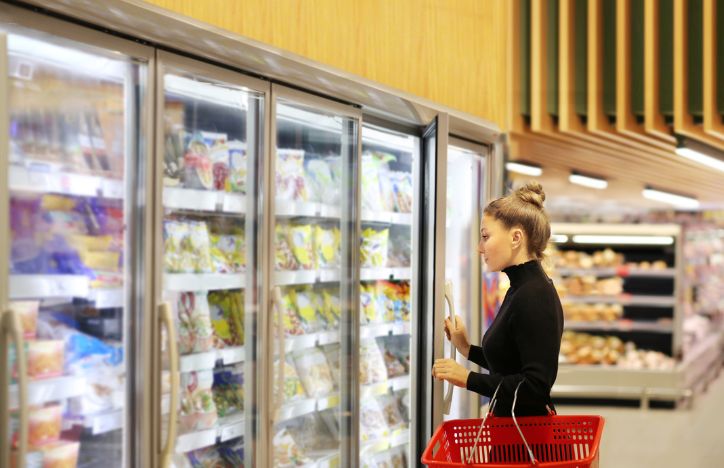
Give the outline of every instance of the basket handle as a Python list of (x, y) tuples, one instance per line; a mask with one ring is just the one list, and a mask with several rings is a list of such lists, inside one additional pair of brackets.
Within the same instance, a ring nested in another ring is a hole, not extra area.
[[(454, 328), (457, 328), (457, 325), (453, 297), (453, 287), (452, 282), (448, 280), (445, 284), (444, 291), (444, 296), (449, 308), (449, 314)], [(448, 415), (450, 412), (452, 400), (454, 385), (450, 383), (444, 398), (443, 405), (443, 414)], [(451, 352), (450, 359), (455, 360), (457, 359), (457, 351), (454, 345), (451, 342)]]
[[(497, 402), (497, 395), (502, 383), (502, 379), (496, 388), (496, 389), (490, 401), (489, 411), (487, 412), (482, 421), (475, 439), (473, 447), (466, 461), (466, 465), (472, 463), (473, 456), (476, 452), (481, 434), (486, 421), (489, 415), (493, 413), (495, 405)], [(529, 455), (532, 465), (537, 465), (537, 461), (530, 447), (517, 422), (515, 414), (515, 408), (517, 401), (517, 397), (518, 391), (521, 385), (525, 380), (524, 377), (517, 385), (514, 392), (514, 397), (511, 412), (512, 418), (517, 430), (523, 441)]]

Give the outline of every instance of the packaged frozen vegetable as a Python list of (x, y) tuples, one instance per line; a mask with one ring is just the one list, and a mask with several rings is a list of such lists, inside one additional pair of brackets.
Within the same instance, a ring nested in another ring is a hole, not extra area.
[(289, 227), (289, 240), (292, 251), (297, 262), (301, 269), (308, 270), (315, 268), (315, 261), (313, 237), (313, 225), (293, 225)]
[(223, 348), (229, 346), (240, 346), (244, 344), (244, 292), (241, 290), (217, 290), (208, 292), (208, 299), (210, 316), (215, 338), (215, 348)]
[(327, 325), (327, 329), (332, 330), (336, 330), (339, 324), (339, 320), (341, 313), (341, 303), (338, 290), (333, 288), (327, 288), (322, 290), (322, 306), (321, 311), (323, 318)]
[(197, 134), (191, 140), (188, 145), (184, 158), (184, 184), (186, 188), (205, 190), (209, 190), (213, 188), (213, 175), (212, 162), (209, 156), (209, 149), (204, 141), (202, 136)]
[(400, 428), (405, 426), (405, 421), (400, 413), (397, 398), (391, 394), (377, 396), (376, 398), (384, 416), (387, 426), (392, 430)]
[(244, 390), (243, 363), (230, 366), (218, 367), (214, 369), (213, 382), (212, 391), (217, 412), (219, 417), (224, 417), (244, 410)]
[(384, 319), (384, 307), (380, 308), (378, 301), (378, 293), (376, 285), (373, 283), (363, 284), (360, 285), (360, 297), (362, 313), (360, 316), (361, 323), (381, 323)]
[[(383, 356), (385, 363), (388, 377), (391, 378), (408, 374), (407, 365), (405, 357), (400, 356), (406, 354), (409, 358), (409, 337), (399, 336), (405, 340), (397, 340), (398, 336), (391, 336), (393, 337), (377, 338), (378, 344), (383, 351)], [(406, 347), (407, 351), (399, 348)]]
[(360, 413), (360, 437), (362, 441), (367, 441), (376, 440), (385, 437), (389, 434), (389, 429), (386, 422), (385, 417), (377, 399), (373, 398), (366, 398), (361, 402)]
[(388, 265), (391, 267), (410, 267), (411, 263), (411, 254), (412, 250), (411, 243), (411, 231), (408, 226), (403, 227), (393, 227), (390, 232), (388, 258)]
[(194, 272), (199, 273), (208, 273), (213, 272), (211, 257), (211, 243), (207, 226), (205, 222), (190, 221), (189, 224), (189, 245), (190, 253), (195, 260)]
[(340, 230), (336, 227), (323, 227), (315, 224), (314, 228), (314, 249), (316, 256), (317, 264), (317, 268), (334, 268), (340, 266), (340, 257), (341, 235)]
[(10, 309), (14, 311), (19, 317), (22, 330), (25, 338), (34, 338), (36, 334), (38, 317), (39, 301), (10, 301)]
[(194, 293), (192, 292), (185, 292), (179, 294), (177, 302), (177, 311), (179, 352), (183, 354), (196, 353), (208, 351), (213, 348), (213, 344), (214, 338), (210, 315), (207, 293), (203, 292)]
[(362, 158), (361, 174), (362, 194), (362, 207), (367, 210), (374, 211), (388, 211), (384, 191), (382, 191), (380, 181), (381, 177), (386, 178), (389, 184), (389, 178), (385, 176), (389, 170), (388, 163), (395, 159), (393, 155), (377, 152), (364, 152)]
[(61, 340), (27, 340), (26, 345), (27, 374), (30, 379), (37, 379), (58, 376), (63, 374), (65, 362), (65, 343)]
[(341, 349), (339, 343), (335, 343), (323, 347), (323, 351), (327, 360), (333, 380), (336, 384), (340, 382), (340, 355)]
[(334, 389), (334, 385), (331, 373), (325, 357), (320, 348), (312, 348), (298, 352), (293, 355), (294, 362), (305, 389), (305, 393), (310, 397), (317, 398), (329, 395)]
[[(291, 362), (291, 357), (289, 357), (284, 361), (283, 378), (283, 389), (278, 389), (279, 380), (275, 378), (274, 381), (275, 391), (275, 395), (279, 395), (283, 397), (283, 402), (291, 402), (305, 397), (304, 389), (301, 381), (294, 366)], [(275, 375), (279, 375), (279, 360), (276, 360), (274, 364)]]
[(389, 228), (378, 230), (369, 227), (362, 230), (361, 255), (361, 267), (385, 267), (387, 264), (389, 233)]
[(407, 172), (401, 172), (391, 171), (388, 175), (391, 185), (394, 211), (404, 213), (410, 213), (412, 210), (413, 190), (412, 179), (412, 174)]
[(337, 448), (338, 443), (324, 422), (317, 413), (311, 413), (296, 418), (285, 424), (287, 429), (299, 447), (306, 453), (320, 452)]
[(245, 238), (243, 231), (239, 234), (210, 234), (211, 248), (211, 255), (213, 267), (213, 271), (220, 273), (227, 273), (240, 272), (244, 271), (246, 262), (245, 255)]
[(277, 149), (276, 174), (276, 196), (277, 200), (297, 201), (307, 201), (308, 197), (305, 185), (304, 168), (304, 151), (292, 149)]
[(298, 446), (289, 432), (286, 428), (281, 428), (275, 435), (273, 439), (274, 455), (274, 466), (282, 468), (288, 468), (307, 465), (311, 461)]
[(321, 317), (321, 304), (315, 291), (310, 287), (302, 287), (293, 291), (296, 308), (298, 315), (302, 321), (302, 325), (306, 333), (313, 333), (322, 330), (325, 325)]
[(278, 270), (295, 270), (299, 269), (299, 265), (292, 250), (291, 245), (289, 232), (290, 226), (285, 224), (277, 224), (275, 227), (275, 268)]
[(301, 321), (297, 313), (296, 298), (296, 293), (292, 288), (285, 291), (282, 297), (282, 305), (283, 309), (281, 313), (285, 334), (293, 336), (305, 334), (305, 331)]
[(361, 342), (360, 351), (360, 384), (365, 385), (380, 382), (387, 380), (387, 373), (382, 354), (374, 339), (368, 339)]
[(167, 272), (178, 273), (185, 272), (190, 273), (194, 271), (193, 258), (190, 254), (189, 237), (189, 226), (185, 222), (173, 220), (166, 220), (164, 223), (164, 265)]
[(227, 180), (227, 191), (241, 193), (246, 193), (247, 180), (247, 162), (246, 143), (236, 140), (228, 141), (229, 163), (229, 176)]
[(28, 415), (28, 446), (35, 448), (51, 442), (58, 441), (61, 433), (62, 411), (60, 404), (54, 404), (47, 406), (38, 406), (29, 408)]
[(218, 418), (213, 396), (212, 388), (213, 382), (213, 370), (205, 370), (203, 371), (194, 371), (181, 374), (181, 391), (179, 421), (179, 427), (182, 432), (203, 430), (214, 426)]
[(305, 177), (305, 182), (308, 193), (308, 200), (333, 205), (338, 204), (339, 198), (339, 191), (338, 182), (334, 179), (332, 171), (326, 159), (316, 158), (304, 161)]

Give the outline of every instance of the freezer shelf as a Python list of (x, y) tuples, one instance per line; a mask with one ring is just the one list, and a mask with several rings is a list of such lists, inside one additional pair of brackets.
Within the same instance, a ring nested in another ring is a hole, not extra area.
[[(340, 278), (340, 270), (329, 270), (319, 269), (321, 270), (298, 270), (276, 271), (274, 274), (274, 284), (282, 286), (302, 284), (313, 284), (319, 282), (339, 282)], [(388, 280), (410, 280), (411, 276), (410, 268), (405, 267), (403, 268), (361, 268), (361, 281)]]
[[(340, 209), (336, 206), (313, 202), (294, 202), (286, 200), (277, 200), (275, 216), (282, 218), (297, 218), (295, 217), (340, 219)], [(363, 223), (369, 222), (400, 225), (412, 225), (412, 213), (407, 213), (363, 210), (360, 218)]]
[[(65, 400), (69, 398), (81, 396), (85, 394), (87, 390), (85, 378), (73, 376), (65, 376), (61, 377), (32, 381), (28, 382), (28, 405), (42, 405), (46, 403)], [(9, 402), (10, 409), (18, 409), (18, 392), (17, 385), (10, 385)]]
[(223, 365), (228, 365), (243, 362), (245, 358), (245, 350), (243, 346), (208, 351), (208, 352), (185, 355), (180, 357), (180, 364), (179, 368), (180, 372), (188, 372), (209, 369), (213, 369), (218, 361)]
[(406, 429), (398, 429), (393, 431), (389, 436), (373, 441), (361, 444), (360, 451), (362, 457), (377, 454), (408, 443), (410, 438), (409, 429), (405, 428)]
[(124, 195), (124, 186), (121, 180), (82, 174), (63, 172), (53, 172), (41, 170), (33, 170), (26, 167), (11, 165), (8, 170), (9, 187), (11, 191), (39, 193), (54, 193), (66, 195), (88, 197), (99, 197), (111, 199), (122, 199)]
[(75, 426), (81, 426), (90, 430), (93, 435), (98, 435), (123, 428), (124, 412), (122, 409), (118, 409), (89, 415), (63, 415), (63, 426), (64, 430), (68, 430)]
[(164, 288), (168, 291), (184, 292), (185, 291), (207, 291), (212, 290), (243, 289), (245, 286), (245, 275), (242, 273), (204, 273), (198, 274), (188, 273), (168, 273), (163, 276), (164, 280)]
[(411, 280), (411, 270), (408, 266), (403, 268), (362, 268), (360, 274), (360, 278), (362, 281), (381, 280)]
[(90, 293), (90, 282), (88, 277), (80, 275), (10, 275), (10, 299), (54, 298), (61, 297), (70, 297), (87, 298)]
[[(285, 348), (286, 352), (290, 352), (339, 342), (339, 333), (335, 331), (327, 331), (302, 335), (285, 337)], [(395, 335), (405, 335), (410, 334), (410, 322), (392, 323), (361, 325), (361, 338), (365, 339)]]
[(169, 209), (242, 214), (246, 213), (246, 200), (244, 195), (219, 191), (213, 191), (190, 189), (174, 187), (164, 187), (163, 194), (163, 203), (164, 207)]
[(244, 435), (244, 416), (240, 413), (220, 418), (219, 418), (215, 427), (205, 430), (187, 433), (178, 436), (176, 443), (176, 452), (180, 454), (210, 446), (240, 437)]

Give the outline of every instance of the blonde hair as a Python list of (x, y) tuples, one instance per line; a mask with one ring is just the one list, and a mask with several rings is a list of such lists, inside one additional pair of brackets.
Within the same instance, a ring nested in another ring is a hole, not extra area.
[(544, 209), (545, 194), (541, 185), (537, 182), (529, 182), (507, 196), (491, 201), (484, 210), (484, 214), (488, 215), (501, 222), (508, 229), (520, 227), (526, 235), (528, 252), (540, 260), (544, 257), (543, 251), (546, 249), (551, 233), (549, 217)]

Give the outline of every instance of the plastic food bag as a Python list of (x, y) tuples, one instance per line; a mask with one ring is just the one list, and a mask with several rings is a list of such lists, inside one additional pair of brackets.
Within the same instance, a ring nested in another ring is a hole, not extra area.
[(361, 254), (361, 267), (385, 267), (387, 263), (389, 236), (389, 227), (378, 231), (368, 226), (362, 231)]
[(184, 158), (184, 184), (186, 188), (204, 190), (209, 190), (213, 188), (213, 175), (212, 162), (209, 156), (209, 149), (201, 135), (194, 135), (187, 148)]
[(366, 441), (375, 440), (387, 436), (389, 432), (384, 414), (376, 398), (366, 398), (361, 403), (361, 407), (359, 412), (360, 416), (360, 437), (362, 441)]
[(294, 291), (295, 300), (297, 312), (302, 321), (302, 325), (306, 333), (314, 333), (324, 328), (324, 323), (321, 318), (321, 306), (317, 295), (311, 287), (303, 287)]
[(339, 200), (339, 193), (338, 182), (334, 179), (331, 167), (325, 159), (311, 159), (304, 162), (305, 176), (305, 182), (308, 193), (308, 200), (313, 201), (320, 202), (331, 205), (336, 205)]
[(388, 427), (393, 430), (405, 426), (405, 421), (400, 413), (397, 399), (394, 395), (387, 394), (376, 397), (382, 411)]
[(277, 149), (276, 177), (276, 196), (277, 200), (300, 201), (305, 201), (308, 199), (304, 175), (304, 151), (292, 149)]
[(278, 270), (295, 270), (299, 269), (299, 265), (292, 250), (289, 238), (289, 225), (277, 224), (275, 228), (275, 268)]
[(282, 468), (287, 468), (299, 466), (303, 466), (312, 462), (297, 445), (287, 428), (283, 428), (276, 433), (273, 439), (274, 455), (274, 466)]
[(335, 449), (338, 443), (318, 414), (311, 413), (294, 419), (285, 425), (287, 429), (297, 444), (304, 452), (309, 453)]
[(391, 336), (393, 337), (377, 338), (378, 344), (383, 350), (383, 355), (389, 379), (390, 378), (406, 375), (408, 371), (409, 359), (409, 336)]
[(212, 168), (213, 180), (213, 189), (222, 191), (226, 189), (227, 180), (230, 172), (229, 165), (229, 150), (227, 144), (227, 135), (223, 133), (219, 133), (202, 131), (201, 134), (205, 144), (209, 148), (208, 153)]
[(209, 273), (213, 271), (211, 256), (211, 243), (207, 226), (205, 222), (189, 222), (189, 246), (190, 252), (186, 252), (195, 259), (194, 271), (197, 273)]
[(230, 171), (227, 183), (227, 191), (242, 193), (242, 194), (246, 193), (247, 179), (247, 164), (246, 143), (237, 140), (228, 141), (229, 161)]
[(203, 371), (194, 371), (181, 374), (181, 392), (179, 422), (179, 427), (182, 432), (191, 431), (196, 431), (210, 428), (214, 426), (218, 418), (212, 392), (213, 378), (213, 370), (205, 370)]
[[(388, 165), (389, 161), (395, 160), (395, 157), (389, 154), (377, 152), (364, 152), (362, 158), (361, 178), (362, 202), (362, 207), (367, 210), (374, 211), (389, 211), (387, 200), (385, 200), (386, 194), (391, 193), (391, 188), (387, 174), (389, 170)], [(384, 184), (388, 189), (383, 189), (383, 185), (381, 178), (387, 180)]]
[[(283, 389), (278, 389), (278, 379), (274, 378), (275, 395), (283, 394), (283, 402), (291, 402), (305, 397), (304, 389), (301, 381), (294, 366), (291, 362), (291, 358), (288, 356), (284, 363), (283, 385)], [(274, 364), (275, 375), (278, 375), (279, 360), (276, 360)]]
[(207, 294), (202, 292), (197, 293), (185, 292), (178, 295), (177, 308), (179, 351), (182, 354), (205, 352), (213, 348), (213, 330), (211, 322), (208, 299)]
[(164, 223), (164, 265), (167, 272), (177, 273), (190, 273), (194, 271), (194, 259), (191, 254), (189, 243), (189, 227), (187, 223), (181, 221), (167, 220)]
[(323, 351), (327, 360), (332, 376), (333, 380), (336, 384), (340, 382), (340, 347), (339, 343), (335, 343), (323, 347)]
[(374, 339), (369, 339), (361, 341), (360, 352), (360, 384), (365, 385), (385, 381), (387, 380), (387, 372), (382, 355)]
[(317, 348), (311, 348), (294, 354), (293, 358), (308, 397), (317, 398), (329, 395), (334, 389), (334, 385), (331, 373), (325, 357), (321, 350)]
[(243, 363), (231, 366), (219, 367), (214, 369), (212, 393), (213, 392), (214, 401), (217, 411), (219, 417), (224, 417), (244, 410), (244, 388)]
[(341, 235), (340, 230), (336, 227), (325, 228), (325, 227), (314, 225), (314, 241), (317, 264), (317, 268), (334, 268), (340, 266), (340, 255)]
[(43, 407), (30, 407), (28, 413), (28, 445), (32, 448), (41, 446), (45, 444), (59, 440), (61, 431), (62, 411), (60, 404), (54, 404)]
[(411, 232), (408, 226), (402, 229), (398, 228), (391, 229), (389, 243), (389, 252), (388, 265), (391, 267), (410, 267), (411, 263), (411, 254), (412, 250), (411, 243)]
[(292, 289), (288, 289), (282, 298), (283, 303), (282, 305), (284, 309), (281, 313), (283, 322), (284, 331), (287, 336), (293, 336), (305, 334), (305, 330), (297, 313), (296, 298), (296, 292)]
[(391, 184), (393, 205), (394, 211), (404, 213), (409, 213), (412, 211), (413, 189), (412, 178), (412, 174), (407, 172), (399, 172), (391, 171), (388, 175)]
[(327, 329), (334, 330), (338, 328), (340, 315), (341, 315), (341, 304), (338, 290), (332, 289), (322, 289), (322, 306), (321, 311), (323, 318), (327, 325)]
[(211, 321), (215, 337), (215, 347), (222, 348), (229, 346), (240, 346), (244, 344), (244, 292), (240, 290), (238, 291), (220, 291), (210, 291), (208, 294), (208, 299)]
[(313, 231), (312, 225), (292, 225), (289, 229), (289, 240), (292, 251), (297, 262), (301, 269), (308, 270), (313, 269), (315, 265), (314, 257)]

